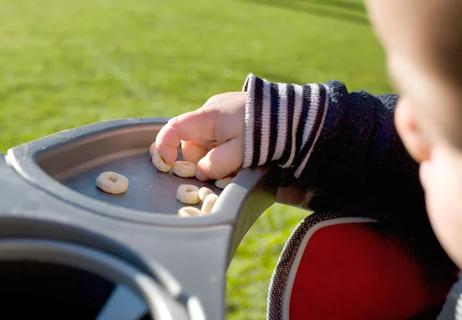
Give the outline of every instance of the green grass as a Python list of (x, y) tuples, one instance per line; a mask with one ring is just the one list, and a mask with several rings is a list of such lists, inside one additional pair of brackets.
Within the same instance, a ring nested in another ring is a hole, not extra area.
[[(0, 0), (0, 150), (64, 129), (107, 119), (150, 116), (171, 116), (198, 107), (211, 95), (225, 91), (239, 90), (247, 73), (251, 72), (278, 81), (310, 82), (337, 79), (345, 81), (350, 89), (366, 89), (377, 93), (390, 91), (385, 74), (383, 53), (373, 35), (360, 0), (200, 0), (196, 1), (136, 0), (132, 1), (104, 0), (18, 0), (14, 1)], [(263, 319), (268, 281), (282, 245), (293, 227), (307, 213), (283, 206), (276, 206), (266, 212), (252, 229), (239, 248), (228, 272), (228, 306), (230, 319)]]

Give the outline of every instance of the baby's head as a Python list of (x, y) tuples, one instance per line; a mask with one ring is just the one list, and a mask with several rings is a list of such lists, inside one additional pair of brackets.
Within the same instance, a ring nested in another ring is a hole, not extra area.
[(457, 264), (462, 269), (462, 45), (462, 0), (367, 0), (368, 9), (372, 23), (386, 51), (389, 73), (400, 95), (395, 117), (397, 129), (408, 150), (415, 159), (421, 163), (420, 174), (426, 194), (427, 207), (434, 230), (445, 249)]

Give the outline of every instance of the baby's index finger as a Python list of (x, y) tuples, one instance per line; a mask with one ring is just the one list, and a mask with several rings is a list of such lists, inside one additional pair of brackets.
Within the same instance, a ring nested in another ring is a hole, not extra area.
[(211, 141), (214, 140), (213, 125), (212, 121), (209, 120), (207, 114), (199, 111), (190, 112), (171, 119), (159, 132), (156, 138), (156, 146), (162, 158), (169, 164), (173, 164), (177, 157), (177, 149), (180, 145), (182, 140), (186, 141), (193, 140), (207, 140)]
[(157, 135), (156, 138), (155, 144), (160, 156), (167, 164), (172, 165), (175, 161), (177, 157), (177, 149), (181, 142), (181, 140), (178, 135), (174, 127), (173, 127), (168, 123), (163, 126)]

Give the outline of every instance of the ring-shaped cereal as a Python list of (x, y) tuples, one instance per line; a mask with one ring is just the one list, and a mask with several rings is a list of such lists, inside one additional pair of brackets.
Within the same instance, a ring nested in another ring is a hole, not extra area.
[(210, 213), (218, 197), (216, 194), (212, 193), (208, 195), (207, 195), (203, 202), (201, 209), (201, 213), (205, 215)]
[(215, 181), (215, 186), (221, 189), (223, 189), (231, 182), (233, 178), (231, 177), (224, 177), (226, 178), (219, 179)]
[(101, 173), (96, 180), (96, 186), (103, 191), (107, 193), (114, 194), (120, 194), (126, 192), (128, 188), (129, 183), (128, 179), (124, 176), (118, 173), (110, 171)]
[(198, 195), (201, 201), (204, 201), (206, 197), (210, 194), (215, 193), (209, 188), (205, 187), (201, 187), (198, 192)]
[(196, 204), (200, 202), (200, 200), (198, 194), (199, 189), (197, 186), (190, 184), (182, 184), (178, 187), (177, 191), (176, 196), (179, 201), (186, 204)]
[(178, 215), (181, 217), (192, 217), (199, 216), (201, 215), (201, 211), (197, 208), (195, 207), (189, 206), (187, 207), (183, 207), (178, 210)]
[(195, 175), (196, 170), (196, 166), (194, 163), (187, 161), (182, 161), (180, 160), (175, 162), (173, 166), (172, 171), (176, 176), (187, 178), (196, 176)]
[(150, 154), (152, 158), (152, 162), (157, 169), (162, 172), (167, 172), (171, 170), (172, 166), (168, 165), (161, 157), (158, 152), (157, 148), (155, 147), (155, 143), (153, 143), (150, 148), (149, 151)]

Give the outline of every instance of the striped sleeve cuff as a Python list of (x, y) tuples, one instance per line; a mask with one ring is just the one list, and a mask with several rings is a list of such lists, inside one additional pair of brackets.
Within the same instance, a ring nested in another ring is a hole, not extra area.
[(273, 83), (252, 74), (249, 74), (242, 89), (248, 93), (245, 109), (244, 144), (244, 158), (243, 167), (261, 166), (273, 161), (283, 168), (293, 168), (295, 178), (300, 177), (308, 163), (310, 156), (322, 129), (327, 111), (327, 98), (328, 86), (321, 84), (312, 84), (302, 85), (278, 83)]

